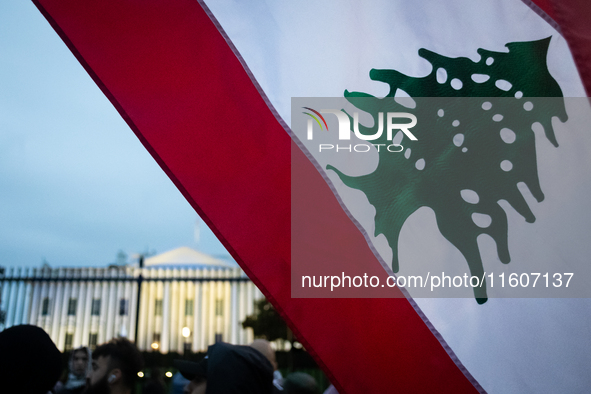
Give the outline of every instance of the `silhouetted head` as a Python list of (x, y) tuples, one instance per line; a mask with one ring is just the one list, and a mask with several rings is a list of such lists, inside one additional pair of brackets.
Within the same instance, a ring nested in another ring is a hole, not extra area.
[(61, 374), (62, 365), (61, 354), (47, 333), (39, 327), (28, 325), (21, 325), (8, 328), (0, 333), (0, 380), (3, 390), (8, 393), (18, 393), (45, 394), (54, 387)]

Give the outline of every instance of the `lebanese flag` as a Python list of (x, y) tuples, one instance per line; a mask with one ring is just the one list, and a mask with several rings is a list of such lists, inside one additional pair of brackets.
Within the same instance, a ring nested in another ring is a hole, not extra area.
[[(591, 303), (586, 299), (519, 299), (491, 298), (480, 304), (472, 295), (450, 299), (412, 298), (412, 289), (377, 288), (354, 298), (320, 289), (318, 296), (295, 295), (292, 260), (318, 267), (327, 275), (365, 275), (385, 281), (395, 271), (404, 276), (416, 261), (434, 260), (450, 267), (467, 268), (467, 253), (449, 240), (458, 234), (443, 229), (427, 206), (408, 215), (394, 243), (376, 223), (377, 206), (369, 200), (369, 193), (323, 165), (288, 126), (299, 120), (292, 116), (291, 97), (342, 97), (345, 90), (381, 97), (397, 94), (370, 70), (391, 70), (384, 73), (415, 78), (429, 76), (450, 84), (456, 68), (437, 73), (423, 48), (454, 65), (457, 57), (479, 63), (482, 49), (500, 57), (520, 45), (551, 87), (558, 86), (561, 97), (582, 97), (590, 86), (588, 7), (583, 1), (542, 1), (537, 5), (516, 0), (478, 2), (462, 1), (365, 2), (355, 5), (336, 1), (283, 3), (106, 0), (34, 0), (37, 6), (129, 125), (134, 133), (262, 292), (271, 301), (341, 393), (426, 392), (581, 392), (591, 387), (591, 345), (587, 329), (591, 324)], [(536, 132), (537, 180), (546, 199), (521, 189), (528, 209), (501, 204), (508, 226), (508, 248), (513, 264), (525, 260), (579, 262), (588, 256), (589, 210), (585, 209), (590, 183), (583, 169), (589, 168), (589, 115), (586, 107), (567, 106), (551, 123), (552, 135)], [(484, 267), (502, 266), (493, 243), (476, 244)], [(533, 81), (533, 92), (547, 92)], [(333, 164), (344, 175), (354, 175)]]

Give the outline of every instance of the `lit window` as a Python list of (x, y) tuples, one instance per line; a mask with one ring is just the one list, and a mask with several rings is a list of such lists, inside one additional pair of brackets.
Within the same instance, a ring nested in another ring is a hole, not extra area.
[(185, 302), (185, 316), (193, 316), (194, 303), (192, 299), (187, 299)]
[(65, 343), (64, 350), (67, 351), (72, 349), (73, 339), (73, 333), (66, 333), (65, 338)]
[(42, 308), (42, 316), (48, 316), (49, 314), (50, 301), (48, 297), (46, 297), (43, 299)]
[(91, 315), (94, 316), (99, 316), (100, 314), (101, 304), (101, 300), (99, 299), (94, 299), (92, 300)]
[(155, 300), (155, 316), (162, 316), (163, 303), (162, 299), (159, 299)]
[(119, 315), (122, 316), (127, 316), (128, 314), (128, 300), (124, 299), (120, 299), (119, 310)]
[(217, 299), (215, 305), (215, 312), (216, 316), (223, 316), (223, 300), (219, 299)]
[(74, 316), (76, 315), (77, 303), (77, 299), (73, 298), (71, 298), (69, 299), (68, 308), (68, 316)]
[(96, 333), (90, 333), (89, 336), (89, 346), (92, 350), (93, 349), (95, 348), (97, 344), (98, 334)]

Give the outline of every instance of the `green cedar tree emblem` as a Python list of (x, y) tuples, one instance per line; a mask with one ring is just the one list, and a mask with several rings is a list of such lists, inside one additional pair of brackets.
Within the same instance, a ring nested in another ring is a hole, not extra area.
[[(467, 58), (448, 58), (422, 48), (418, 53), (432, 64), (434, 70), (424, 78), (410, 77), (394, 70), (371, 70), (369, 78), (389, 84), (390, 90), (386, 97), (379, 98), (363, 93), (345, 91), (345, 96), (350, 103), (375, 117), (381, 112), (412, 112), (419, 121), (412, 131), (419, 141), (413, 141), (404, 153), (393, 153), (380, 149), (377, 169), (369, 174), (355, 177), (347, 175), (330, 165), (326, 168), (336, 172), (345, 185), (363, 191), (375, 209), (375, 235), (384, 234), (393, 252), (392, 270), (398, 272), (398, 240), (403, 224), (410, 215), (423, 206), (433, 208), (440, 233), (461, 252), (467, 261), (471, 275), (482, 277), (484, 271), (476, 237), (488, 233), (496, 243), (498, 256), (503, 264), (510, 263), (507, 216), (498, 202), (505, 199), (528, 223), (536, 219), (517, 186), (519, 182), (524, 182), (539, 203), (544, 199), (538, 178), (533, 123), (538, 122), (543, 126), (546, 137), (554, 146), (558, 146), (551, 123), (552, 116), (556, 116), (563, 122), (567, 120), (561, 89), (546, 67), (546, 57), (550, 38), (537, 41), (508, 43), (508, 53), (477, 49), (482, 58), (476, 63)], [(397, 89), (401, 89), (413, 98), (416, 105), (412, 110), (394, 100)], [(486, 303), (487, 293), (485, 285), (473, 289), (477, 303)], [(358, 126), (362, 134), (375, 134), (374, 128)], [(445, 69), (446, 81), (437, 80), (438, 69)], [(390, 144), (385, 134), (373, 143)], [(434, 97), (445, 98), (434, 102)], [(559, 97), (552, 101), (546, 97)], [(476, 220), (479, 214), (484, 220)]]

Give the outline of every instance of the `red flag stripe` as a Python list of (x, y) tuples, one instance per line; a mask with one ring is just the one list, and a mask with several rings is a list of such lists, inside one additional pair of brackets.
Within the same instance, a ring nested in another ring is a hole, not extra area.
[[(199, 4), (191, 0), (163, 1), (117, 1), (37, 0), (35, 3), (130, 126), (142, 143), (255, 283), (280, 311), (301, 340), (343, 393), (368, 392), (388, 392), (394, 388), (403, 392), (475, 392), (474, 387), (406, 299), (290, 299), (290, 139), (224, 38)], [(347, 247), (369, 261), (376, 261), (363, 237), (342, 211), (339, 223), (344, 223), (349, 237)], [(325, 184), (313, 199), (317, 209), (333, 209), (339, 205)], [(324, 182), (309, 162), (301, 167), (312, 181)], [(308, 159), (296, 148), (294, 160), (303, 162)]]
[(536, 11), (540, 10), (546, 14), (550, 19), (555, 20), (555, 15), (554, 10), (552, 4), (552, 0), (523, 0), (525, 4), (529, 5), (531, 7), (540, 7)]
[(567, 41), (588, 96), (591, 96), (591, 3), (587, 0), (530, 0), (534, 3), (556, 22), (559, 27), (561, 33)]

